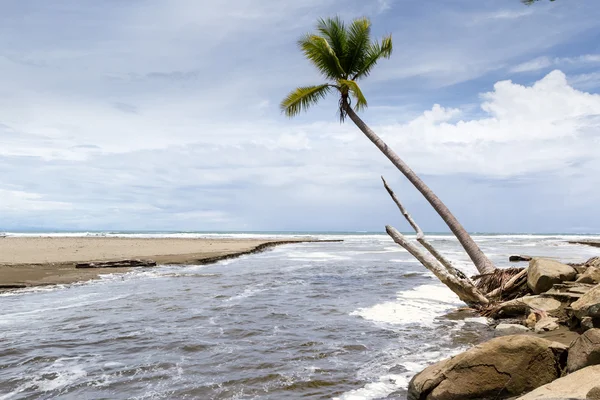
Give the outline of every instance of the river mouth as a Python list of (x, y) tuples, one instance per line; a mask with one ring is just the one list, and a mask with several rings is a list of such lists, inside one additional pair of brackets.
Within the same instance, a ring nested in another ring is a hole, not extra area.
[[(345, 240), (341, 243), (311, 243), (287, 245), (259, 254), (205, 266), (166, 266), (119, 275), (107, 275), (97, 281), (69, 286), (8, 293), (0, 295), (0, 399), (60, 398), (65, 399), (152, 399), (173, 398), (232, 399), (331, 398), (348, 399), (405, 398), (407, 383), (415, 373), (433, 361), (447, 357), (489, 338), (492, 333), (484, 320), (468, 313), (454, 311), (463, 305), (414, 260), (384, 235), (332, 236)], [(564, 248), (559, 237), (476, 237), (494, 261), (505, 264), (508, 255), (523, 253), (521, 246), (542, 255), (554, 255), (569, 261), (583, 261), (598, 249), (573, 245)], [(442, 235), (431, 240), (469, 274), (473, 272), (454, 240)]]

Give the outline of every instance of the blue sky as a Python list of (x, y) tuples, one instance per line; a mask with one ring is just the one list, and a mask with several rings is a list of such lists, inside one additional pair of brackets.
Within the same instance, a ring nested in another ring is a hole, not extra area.
[(388, 223), (407, 229), (382, 187), (378, 176), (384, 175), (425, 231), (443, 231), (446, 227), (423, 199), (350, 122), (340, 125), (336, 118), (336, 98), (327, 98), (320, 106), (292, 121), (280, 114), (278, 103), (293, 87), (322, 82), (317, 72), (304, 60), (294, 44), (321, 16), (371, 17), (375, 37), (392, 32), (395, 52), (361, 84), (370, 106), (362, 117), (417, 171), (471, 232), (600, 232), (600, 24), (600, 2), (593, 0), (542, 2), (528, 8), (516, 0), (306, 0), (302, 1), (240, 0), (201, 1), (191, 0), (81, 1), (77, 0), (4, 0), (0, 16), (0, 231), (26, 228), (168, 230), (380, 230)]

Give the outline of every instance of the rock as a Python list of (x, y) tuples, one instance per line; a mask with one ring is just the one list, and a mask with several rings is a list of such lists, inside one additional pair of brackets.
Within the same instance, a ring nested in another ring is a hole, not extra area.
[(576, 282), (581, 283), (592, 284), (596, 284), (600, 283), (600, 268), (598, 267), (590, 266), (582, 273), (576, 281)]
[(542, 295), (545, 297), (551, 297), (570, 302), (575, 301), (582, 297), (586, 293), (594, 287), (594, 285), (587, 284), (583, 283), (571, 282), (565, 282), (561, 284), (556, 284), (549, 290)]
[(598, 257), (593, 257), (586, 261), (585, 265), (589, 267), (593, 267), (600, 268), (600, 256), (596, 256)]
[(526, 296), (502, 303), (492, 316), (495, 318), (509, 317), (513, 316), (528, 315), (531, 311), (532, 308), (541, 310), (551, 314), (559, 311), (563, 306), (561, 302), (553, 298), (538, 296)]
[(555, 342), (528, 335), (515, 335), (496, 338), (475, 347), (454, 357), (432, 365), (413, 377), (408, 387), (408, 400), (459, 400), (492, 398), (501, 399), (522, 394), (553, 381), (559, 377), (565, 363), (567, 347)]
[(586, 400), (600, 400), (600, 386), (596, 386), (589, 391), (586, 396)]
[(591, 366), (556, 380), (546, 385), (542, 386), (531, 392), (523, 396), (517, 398), (516, 400), (585, 400), (587, 395), (593, 388), (597, 386), (600, 379), (600, 366)]
[(585, 317), (581, 319), (580, 324), (582, 331), (586, 331), (590, 329), (596, 328), (600, 328), (600, 318), (597, 318)]
[(600, 285), (596, 285), (590, 290), (582, 296), (578, 300), (571, 304), (571, 309), (573, 313), (577, 318), (581, 320), (585, 317), (598, 318), (600, 317)]
[(547, 291), (551, 289), (553, 285), (565, 281), (573, 281), (576, 277), (576, 272), (574, 268), (570, 266), (550, 259), (536, 258), (530, 262), (528, 274), (528, 286), (536, 295)]
[(76, 268), (120, 268), (143, 267), (153, 267), (157, 265), (155, 261), (151, 260), (143, 260), (136, 259), (132, 260), (108, 261), (104, 261), (85, 263), (80, 263), (76, 264)]
[(559, 328), (558, 322), (558, 318), (548, 317), (544, 317), (537, 322), (534, 328), (534, 332), (538, 333), (556, 330)]
[(529, 332), (529, 328), (525, 326), (517, 324), (508, 324), (502, 323), (498, 325), (497, 325), (495, 329), (497, 332), (503, 335), (511, 335)]
[(570, 347), (567, 362), (567, 369), (570, 373), (592, 365), (596, 365), (600, 364), (600, 329), (589, 329), (574, 341)]
[(525, 261), (527, 262), (532, 260), (532, 257), (528, 256), (520, 255), (511, 255), (509, 258), (509, 262), (520, 262)]

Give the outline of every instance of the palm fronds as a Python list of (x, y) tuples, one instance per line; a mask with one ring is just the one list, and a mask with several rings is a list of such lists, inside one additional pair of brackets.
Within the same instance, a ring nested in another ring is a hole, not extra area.
[(348, 29), (348, 38), (347, 55), (345, 58), (344, 66), (349, 75), (354, 74), (358, 72), (358, 67), (364, 64), (364, 60), (367, 54), (366, 53), (370, 43), (371, 22), (366, 18), (359, 18), (352, 22)]
[(308, 34), (298, 42), (298, 43), (305, 56), (326, 78), (334, 80), (341, 76), (345, 76), (346, 75), (337, 56), (327, 40), (324, 37), (312, 34)]
[(327, 84), (322, 84), (324, 85), (300, 87), (290, 92), (286, 98), (281, 102), (280, 107), (283, 112), (289, 117), (293, 117), (297, 115), (302, 111), (306, 111), (311, 106), (317, 104), (319, 100), (323, 99), (331, 91), (331, 85)]
[(302, 110), (306, 110), (328, 94), (333, 87), (339, 91), (339, 108), (340, 122), (344, 121), (351, 97), (355, 110), (360, 111), (367, 107), (367, 101), (357, 82), (359, 78), (367, 77), (380, 58), (389, 58), (392, 52), (392, 42), (391, 35), (384, 37), (380, 42), (371, 40), (371, 21), (367, 18), (357, 18), (347, 25), (338, 17), (317, 20), (316, 33), (306, 34), (298, 41), (298, 45), (305, 56), (329, 82), (323, 85), (300, 87), (290, 93), (282, 102), (280, 106), (283, 112), (289, 117), (297, 116)]
[(337, 81), (343, 92), (347, 90), (353, 97), (356, 100), (355, 109), (357, 111), (361, 110), (367, 107), (367, 101), (358, 85), (355, 81), (341, 79)]
[(392, 39), (391, 35), (387, 35), (382, 39), (381, 43), (377, 42), (371, 43), (366, 51), (366, 55), (364, 60), (358, 69), (352, 80), (356, 80), (368, 76), (373, 68), (381, 58), (390, 58), (393, 50)]

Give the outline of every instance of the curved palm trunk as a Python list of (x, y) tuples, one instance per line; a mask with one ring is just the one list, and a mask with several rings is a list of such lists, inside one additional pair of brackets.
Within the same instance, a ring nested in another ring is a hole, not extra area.
[(350, 118), (357, 126), (376, 146), (405, 176), (422, 194), (432, 206), (445, 222), (457, 238), (473, 262), (480, 274), (486, 274), (493, 273), (496, 269), (493, 264), (481, 250), (468, 233), (441, 200), (437, 196), (414, 172), (381, 138), (366, 125), (347, 103), (343, 106)]

